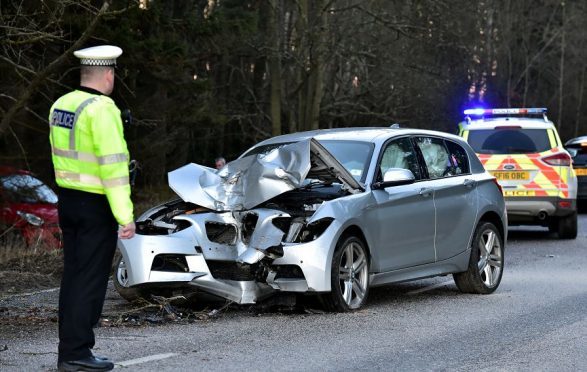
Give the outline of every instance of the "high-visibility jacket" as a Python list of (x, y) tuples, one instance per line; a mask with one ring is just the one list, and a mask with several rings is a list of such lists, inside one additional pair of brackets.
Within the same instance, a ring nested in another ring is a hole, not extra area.
[(121, 226), (133, 221), (133, 205), (130, 197), (129, 170), (129, 155), (124, 137), (120, 111), (116, 106), (112, 99), (88, 88), (81, 88), (59, 98), (51, 108), (49, 116), (52, 157), (57, 184), (61, 187), (99, 194), (105, 194), (115, 218)]

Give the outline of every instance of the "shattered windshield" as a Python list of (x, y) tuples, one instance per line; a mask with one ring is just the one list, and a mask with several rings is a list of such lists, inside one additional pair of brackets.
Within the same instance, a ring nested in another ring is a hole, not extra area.
[(0, 179), (1, 186), (6, 190), (10, 199), (23, 203), (46, 203), (55, 204), (58, 200), (57, 196), (53, 190), (36, 178), (29, 175), (18, 174), (2, 177)]
[[(321, 140), (320, 142), (346, 169), (358, 182), (365, 182), (366, 175), (374, 146), (371, 142), (355, 141), (333, 140)], [(283, 143), (269, 144), (256, 147), (247, 152), (244, 156), (248, 156), (258, 154), (267, 154), (273, 150), (292, 143), (293, 142), (285, 142)]]

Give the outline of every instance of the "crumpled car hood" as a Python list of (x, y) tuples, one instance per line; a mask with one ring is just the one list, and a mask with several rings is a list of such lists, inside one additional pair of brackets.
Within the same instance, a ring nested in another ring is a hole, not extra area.
[(228, 163), (218, 171), (211, 168), (191, 163), (168, 174), (170, 187), (185, 201), (218, 211), (239, 210), (251, 209), (272, 198), (283, 193), (300, 187), (306, 178), (318, 179), (325, 182), (342, 182), (352, 192), (362, 191), (363, 187), (350, 174), (327, 150), (314, 139), (310, 139), (286, 145), (265, 154), (258, 154), (240, 158)]

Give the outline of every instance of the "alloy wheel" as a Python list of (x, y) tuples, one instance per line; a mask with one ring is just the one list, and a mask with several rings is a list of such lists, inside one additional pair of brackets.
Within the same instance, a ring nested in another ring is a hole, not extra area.
[(352, 309), (358, 308), (362, 303), (366, 293), (368, 282), (368, 273), (367, 256), (363, 246), (353, 241), (343, 248), (339, 269), (339, 280), (341, 292), (345, 303)]
[(478, 270), (484, 284), (488, 287), (493, 287), (498, 283), (503, 265), (502, 249), (500, 240), (495, 232), (491, 229), (487, 229), (482, 233), (478, 243), (479, 253)]

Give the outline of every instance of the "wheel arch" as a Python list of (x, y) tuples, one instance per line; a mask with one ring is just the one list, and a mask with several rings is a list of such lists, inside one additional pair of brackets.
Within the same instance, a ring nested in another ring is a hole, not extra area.
[(506, 228), (503, 223), (503, 222), (497, 213), (493, 211), (486, 211), (482, 216), (479, 221), (479, 223), (484, 222), (490, 222), (494, 224), (500, 233), (505, 244), (506, 236)]
[(364, 244), (370, 261), (371, 259), (371, 254), (368, 242), (363, 232), (359, 226), (355, 225), (351, 225), (347, 227), (346, 227), (344, 231), (342, 233), (340, 237), (340, 239), (342, 239), (347, 236), (354, 236), (360, 239)]

